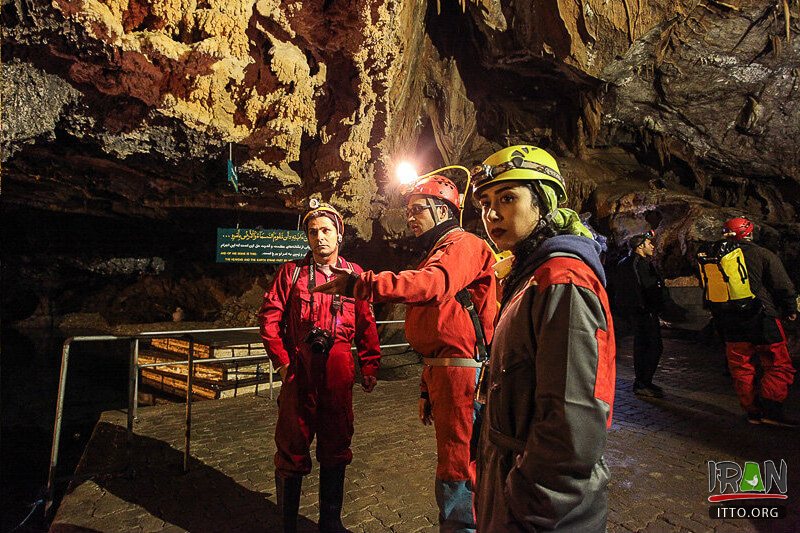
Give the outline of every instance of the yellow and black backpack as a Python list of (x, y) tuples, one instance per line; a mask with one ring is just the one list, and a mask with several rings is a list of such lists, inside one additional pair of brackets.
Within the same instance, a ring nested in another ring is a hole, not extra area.
[(700, 276), (704, 291), (704, 300), (712, 305), (719, 304), (733, 304), (747, 302), (755, 298), (751, 288), (743, 251), (737, 242), (729, 240), (722, 240), (714, 242), (703, 244), (696, 255), (699, 266)]

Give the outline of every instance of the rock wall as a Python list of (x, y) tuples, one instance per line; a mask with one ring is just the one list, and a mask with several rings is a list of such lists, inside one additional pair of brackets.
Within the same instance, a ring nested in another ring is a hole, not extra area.
[[(61, 212), (68, 227), (74, 219), (157, 223), (163, 239), (180, 223), (188, 239), (207, 240), (206, 224), (235, 217), (291, 228), (311, 195), (331, 202), (344, 212), (355, 258), (374, 267), (399, 267), (407, 258), (402, 242), (405, 224), (392, 170), (400, 160), (411, 159), (421, 171), (456, 162), (470, 167), (504, 144), (528, 142), (547, 148), (557, 157), (568, 182), (571, 208), (593, 213), (592, 223), (621, 248), (632, 233), (652, 227), (658, 229), (662, 265), (671, 277), (691, 273), (691, 256), (700, 241), (715, 238), (721, 221), (733, 214), (748, 214), (761, 224), (767, 244), (791, 260), (797, 258), (797, 211), (800, 206), (800, 108), (797, 95), (800, 67), (799, 0), (661, 1), (651, 0), (518, 1), (328, 0), (168, 0), (149, 3), (137, 0), (15, 0), (3, 3), (2, 126), (4, 225)], [(102, 252), (77, 244), (69, 250), (48, 251), (50, 258), (80, 256), (81, 264), (152, 255), (144, 245), (136, 255), (110, 233)], [(230, 298), (241, 298), (253, 283), (244, 279), (218, 294), (198, 280), (199, 287), (216, 295), (204, 304), (227, 317)], [(175, 247), (164, 247), (166, 288), (180, 282)], [(30, 260), (11, 260), (12, 268), (51, 272), (28, 252), (19, 252)], [(227, 183), (226, 161), (231, 156), (239, 173), (239, 193)], [(34, 284), (23, 308), (42, 299), (43, 290)], [(44, 250), (48, 234), (42, 229), (31, 236)], [(70, 274), (58, 274), (51, 284), (70, 285)], [(466, 215), (468, 227), (480, 227), (471, 207)]]

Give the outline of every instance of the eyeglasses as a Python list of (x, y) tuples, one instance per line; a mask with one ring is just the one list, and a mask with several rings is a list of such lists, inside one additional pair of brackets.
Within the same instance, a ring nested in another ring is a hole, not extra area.
[(406, 207), (406, 218), (416, 217), (425, 211), (431, 209), (430, 205), (414, 204)]

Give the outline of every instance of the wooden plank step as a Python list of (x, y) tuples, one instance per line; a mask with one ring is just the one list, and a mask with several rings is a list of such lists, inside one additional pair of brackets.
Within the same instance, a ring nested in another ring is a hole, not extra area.
[[(194, 374), (195, 378), (207, 379), (217, 381), (223, 380), (227, 379), (227, 368), (221, 364), (202, 364), (194, 366)], [(168, 373), (176, 376), (184, 376), (184, 381), (188, 371), (188, 365), (168, 364), (170, 365), (142, 369), (142, 372), (158, 370), (162, 373)], [(148, 353), (139, 353), (139, 364), (167, 363), (171, 360)]]
[[(237, 379), (219, 381), (199, 378), (193, 381), (193, 398), (200, 399), (213, 399), (244, 394), (246, 390), (254, 391), (256, 384), (268, 388), (269, 378), (268, 372), (257, 376), (251, 375)], [(179, 375), (154, 369), (142, 369), (142, 383), (169, 394), (185, 397), (186, 391), (186, 375)]]
[[(196, 341), (194, 344), (194, 357), (199, 358), (222, 357), (229, 357), (251, 355), (262, 355), (266, 353), (261, 342), (243, 342), (242, 339), (232, 339), (228, 342), (217, 341), (213, 342), (205, 342)], [(188, 358), (189, 350), (189, 341), (185, 339), (175, 338), (160, 338), (150, 340), (150, 346), (170, 353), (183, 355)]]
[[(175, 354), (181, 354), (188, 358), (189, 352), (189, 341), (181, 339), (169, 338), (160, 338), (158, 339), (152, 339), (150, 342), (153, 347)], [(206, 358), (211, 357), (212, 353), (211, 347), (203, 344), (195, 343), (194, 346), (194, 357), (201, 358)]]
[[(205, 358), (202, 363), (195, 365), (196, 371), (195, 375), (215, 379), (227, 379), (227, 374), (231, 372), (235, 373), (250, 370), (255, 372), (257, 365), (266, 372), (269, 365), (268, 360), (258, 362), (250, 360), (214, 363), (208, 362), (214, 358)], [(186, 361), (188, 356), (150, 348), (146, 348), (139, 351), (139, 364), (146, 364), (178, 362)], [(186, 376), (188, 364), (175, 364), (157, 368)], [(267, 355), (262, 351), (263, 356)]]

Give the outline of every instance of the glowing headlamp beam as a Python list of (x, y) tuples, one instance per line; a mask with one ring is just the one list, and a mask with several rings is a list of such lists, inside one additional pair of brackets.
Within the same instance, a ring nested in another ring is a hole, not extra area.
[(412, 164), (406, 161), (403, 161), (397, 166), (396, 173), (399, 182), (403, 185), (409, 185), (417, 181), (418, 177), (417, 173), (415, 169)]

